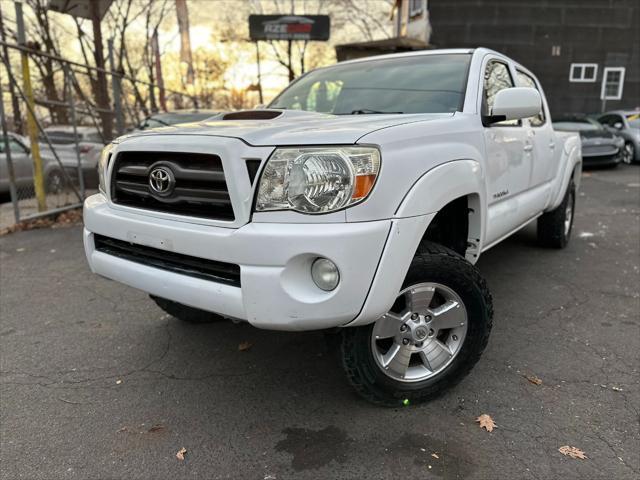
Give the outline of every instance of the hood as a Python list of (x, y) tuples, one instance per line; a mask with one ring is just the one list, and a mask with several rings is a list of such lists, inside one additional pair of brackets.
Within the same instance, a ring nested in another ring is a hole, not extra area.
[(598, 130), (585, 130), (579, 132), (582, 139), (612, 139), (616, 137), (609, 131), (605, 129), (600, 129)]
[(206, 135), (238, 138), (253, 146), (348, 144), (356, 143), (359, 138), (374, 131), (403, 124), (426, 121), (453, 116), (453, 113), (435, 114), (379, 114), (357, 115), (336, 115), (294, 110), (248, 110), (220, 115), (205, 122), (183, 124), (132, 133), (119, 138), (117, 142), (125, 141), (129, 138), (154, 135)]

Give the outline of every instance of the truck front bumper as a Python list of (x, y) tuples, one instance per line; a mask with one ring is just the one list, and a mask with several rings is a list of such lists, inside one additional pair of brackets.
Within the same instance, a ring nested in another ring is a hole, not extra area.
[[(406, 243), (415, 235), (416, 218), (353, 223), (302, 224), (288, 223), (250, 223), (237, 229), (208, 226), (158, 218), (112, 208), (101, 193), (87, 198), (84, 208), (84, 243), (88, 261), (93, 272), (158, 296), (201, 309), (249, 322), (257, 327), (280, 330), (312, 330), (345, 325), (357, 319), (357, 324), (367, 323), (379, 317), (392, 304), (408, 266), (406, 251), (395, 251), (413, 247)], [(240, 266), (240, 288), (146, 265), (95, 250), (94, 234), (194, 257), (236, 264)], [(333, 291), (327, 292), (318, 288), (310, 277), (311, 262), (319, 257), (328, 258), (336, 264), (340, 273), (340, 282)], [(387, 276), (387, 281), (374, 282), (376, 273)]]

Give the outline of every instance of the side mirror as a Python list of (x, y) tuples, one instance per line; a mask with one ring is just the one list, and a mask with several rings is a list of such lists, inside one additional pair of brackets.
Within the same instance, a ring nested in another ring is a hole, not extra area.
[(623, 124), (621, 122), (618, 122), (614, 123), (613, 127), (618, 130), (622, 130), (623, 128)]
[(542, 101), (539, 91), (533, 88), (523, 87), (513, 87), (501, 90), (496, 94), (490, 117), (485, 119), (490, 123), (494, 123), (506, 120), (513, 120), (531, 117), (537, 115), (542, 110)]

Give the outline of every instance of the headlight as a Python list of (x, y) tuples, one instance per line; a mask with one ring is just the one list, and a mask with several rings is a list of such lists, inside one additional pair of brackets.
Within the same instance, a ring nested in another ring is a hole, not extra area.
[(99, 182), (99, 189), (102, 193), (106, 195), (107, 190), (106, 185), (106, 180), (107, 170), (113, 147), (114, 145), (110, 144), (104, 147), (100, 155), (100, 158), (97, 165)]
[(380, 169), (380, 154), (378, 149), (370, 147), (344, 147), (279, 148), (272, 154), (261, 176), (256, 203), (256, 210), (261, 211), (289, 209), (305, 213), (328, 213), (357, 203), (365, 199), (373, 188)]

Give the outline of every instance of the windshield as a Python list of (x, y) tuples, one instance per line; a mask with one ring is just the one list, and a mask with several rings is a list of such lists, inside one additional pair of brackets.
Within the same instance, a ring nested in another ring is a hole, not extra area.
[(553, 124), (554, 129), (560, 131), (590, 131), (599, 130), (603, 128), (599, 123), (590, 119), (587, 118), (583, 119), (578, 119), (566, 120), (554, 121)]
[(628, 122), (630, 127), (633, 128), (640, 128), (640, 113), (635, 113), (626, 116)]
[(273, 108), (292, 109), (337, 114), (395, 113), (448, 113), (462, 110), (469, 63), (471, 58), (471, 54), (434, 54), (430, 55), (399, 57), (344, 64), (312, 71), (285, 89), (268, 107)]

